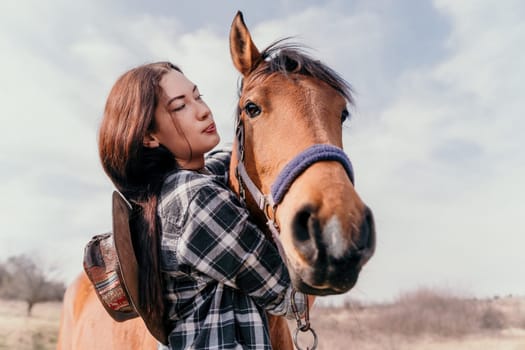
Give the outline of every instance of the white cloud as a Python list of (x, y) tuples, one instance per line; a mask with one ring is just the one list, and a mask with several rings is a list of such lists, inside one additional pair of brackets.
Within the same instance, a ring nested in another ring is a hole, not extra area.
[[(70, 12), (68, 3), (56, 4), (53, 10), (39, 9), (39, 3), (23, 8), (9, 7), (10, 3), (3, 3), (2, 28), (0, 35), (0, 50), (6, 54), (0, 57), (2, 121), (9, 131), (0, 140), (2, 169), (0, 189), (3, 198), (10, 198), (0, 205), (0, 236), (3, 243), (0, 247), (0, 258), (23, 252), (42, 251), (44, 256), (54, 261), (58, 259), (66, 277), (70, 279), (80, 271), (83, 246), (91, 236), (111, 229), (110, 201), (111, 185), (103, 173), (98, 161), (96, 135), (106, 96), (115, 79), (127, 69), (140, 64), (157, 60), (170, 60), (181, 66), (200, 87), (219, 119), (219, 128), (230, 129), (232, 118), (236, 76), (229, 60), (227, 41), (206, 30), (183, 32), (176, 18), (149, 14), (124, 16), (87, 5), (81, 18), (72, 18), (64, 15)], [(24, 18), (22, 25), (12, 18)]]
[[(438, 12), (427, 8), (421, 18), (397, 9), (406, 5), (360, 3), (350, 11), (335, 3), (287, 12), (283, 15), (251, 20), (257, 10), (255, 5), (245, 6), (244, 15), (259, 49), (284, 36), (297, 36), (297, 40), (313, 48), (312, 55), (328, 63), (352, 83), (357, 91), (357, 109), (350, 129), (345, 132), (345, 146), (355, 165), (358, 191), (375, 212), (378, 230), (378, 252), (365, 269), (354, 295), (365, 298), (383, 298), (413, 286), (446, 283), (463, 287), (477, 293), (518, 292), (525, 286), (516, 277), (525, 263), (519, 250), (525, 242), (522, 220), (525, 168), (522, 131), (525, 127), (522, 116), (525, 72), (525, 28), (519, 17), (521, 2), (458, 2), (441, 0), (434, 3)], [(114, 80), (129, 67), (154, 60), (173, 60), (197, 83), (215, 113), (224, 142), (231, 139), (237, 75), (230, 62), (226, 31), (218, 35), (207, 22), (195, 30), (187, 30), (178, 14), (127, 11), (123, 4), (109, 6), (94, 2), (76, 8), (66, 1), (53, 3), (4, 1), (0, 6), (0, 101), (4, 110), (0, 118), (6, 130), (0, 140), (2, 170), (0, 188), (4, 200), (0, 207), (0, 257), (26, 250), (45, 250), (52, 259), (62, 259), (68, 279), (81, 269), (81, 249), (92, 235), (110, 229), (109, 205), (111, 186), (99, 167), (96, 145), (96, 133), (106, 96)], [(426, 27), (425, 23), (440, 24), (438, 29)]]
[[(525, 163), (522, 149), (525, 145), (521, 133), (525, 126), (522, 116), (523, 104), (520, 98), (525, 92), (522, 82), (525, 77), (525, 53), (522, 45), (525, 41), (525, 28), (516, 15), (517, 7), (505, 3), (508, 8), (477, 2), (471, 7), (461, 3), (440, 1), (437, 6), (452, 20), (448, 46), (448, 56), (431, 66), (407, 71), (394, 84), (401, 87), (392, 104), (383, 110), (378, 124), (354, 135), (350, 141), (350, 148), (358, 154), (362, 176), (359, 182), (375, 203), (379, 229), (379, 246), (376, 257), (370, 261), (370, 274), (364, 273), (361, 288), (365, 296), (377, 297), (382, 293), (372, 288), (387, 282), (391, 290), (401, 290), (423, 285), (450, 284), (479, 295), (519, 292), (525, 285), (510, 276), (520, 275), (525, 262), (518, 247), (524, 245), (525, 226), (520, 218), (525, 209), (521, 198), (525, 192)], [(494, 10), (499, 15), (489, 16)]]

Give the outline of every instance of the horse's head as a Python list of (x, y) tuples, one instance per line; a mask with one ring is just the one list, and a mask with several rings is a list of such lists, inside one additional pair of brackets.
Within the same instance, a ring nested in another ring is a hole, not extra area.
[[(333, 71), (318, 61), (313, 60), (295, 48), (277, 43), (262, 52), (257, 49), (239, 11), (233, 22), (230, 34), (230, 48), (234, 64), (243, 77), (238, 107), (238, 133), (232, 161), (234, 167), (240, 159), (246, 168), (246, 172), (260, 192), (268, 195), (257, 198), (247, 196), (249, 206), (258, 205), (262, 210), (251, 211), (259, 214), (259, 220), (265, 220), (263, 212), (277, 223), (291, 278), (296, 288), (306, 293), (321, 295), (343, 293), (354, 286), (361, 268), (373, 254), (375, 243), (374, 221), (371, 212), (354, 190), (352, 167), (342, 149), (342, 123), (348, 115), (347, 104), (352, 103), (349, 85)], [(251, 186), (241, 177), (232, 177), (232, 186), (238, 190)]]

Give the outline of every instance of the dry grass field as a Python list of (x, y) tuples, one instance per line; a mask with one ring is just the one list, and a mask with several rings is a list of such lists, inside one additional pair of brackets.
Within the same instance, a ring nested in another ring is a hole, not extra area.
[[(318, 349), (323, 350), (353, 349), (364, 350), (504, 350), (525, 350), (525, 298), (509, 297), (486, 300), (477, 300), (460, 298), (423, 289), (400, 297), (395, 303), (383, 305), (364, 305), (357, 303), (350, 303), (340, 308), (316, 307), (311, 311), (311, 323), (319, 337)], [(35, 350), (54, 349), (57, 337), (61, 303), (37, 304), (34, 308), (32, 317), (26, 317), (24, 303), (0, 300), (0, 349)], [(309, 335), (300, 335), (300, 344), (308, 345)], [(295, 330), (295, 322), (290, 322), (290, 327)]]
[(312, 312), (312, 327), (319, 331), (319, 350), (338, 349), (385, 350), (525, 350), (525, 298), (511, 297), (481, 300), (461, 298), (445, 293), (422, 289), (400, 297), (395, 303), (384, 305), (362, 305), (349, 303), (342, 308), (315, 308)]
[(13, 301), (0, 300), (0, 350), (8, 349), (25, 350), (42, 350), (55, 349), (57, 340), (61, 304), (56, 302), (52, 303), (48, 303), (36, 304), (33, 309), (31, 318), (26, 316), (26, 307), (24, 303)]

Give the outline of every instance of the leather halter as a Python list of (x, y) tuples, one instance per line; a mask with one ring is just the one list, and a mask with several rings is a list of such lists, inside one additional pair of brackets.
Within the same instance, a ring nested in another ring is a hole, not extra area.
[(275, 212), (278, 206), (282, 201), (286, 193), (297, 177), (313, 164), (320, 161), (338, 161), (344, 168), (352, 183), (354, 183), (354, 177), (353, 168), (350, 160), (341, 148), (327, 144), (315, 144), (300, 153), (287, 164), (279, 174), (271, 187), (271, 192), (268, 194), (263, 194), (249, 176), (244, 165), (244, 126), (240, 116), (241, 115), (237, 115), (236, 126), (238, 161), (235, 174), (239, 184), (239, 190), (241, 198), (245, 201), (245, 186), (259, 208), (264, 214), (267, 220), (267, 225), (271, 232), (275, 243), (283, 260), (286, 261), (284, 251), (280, 242), (278, 225), (275, 221)]
[[(259, 208), (264, 214), (274, 242), (283, 261), (285, 264), (287, 260), (279, 235), (279, 228), (275, 220), (275, 214), (277, 207), (282, 201), (286, 193), (297, 177), (313, 164), (320, 161), (338, 161), (344, 168), (352, 183), (354, 183), (354, 177), (352, 165), (350, 160), (343, 150), (332, 145), (324, 144), (315, 144), (300, 153), (289, 162), (278, 175), (275, 181), (271, 186), (271, 192), (266, 195), (262, 193), (249, 176), (244, 165), (244, 126), (239, 113), (236, 122), (236, 134), (237, 140), (238, 162), (235, 173), (239, 186), (239, 193), (242, 200), (246, 201), (245, 192), (245, 187), (250, 193)], [(311, 332), (313, 339), (313, 345), (312, 349), (316, 349), (317, 345), (317, 334), (311, 326), (310, 327), (308, 297), (304, 295), (306, 307), (304, 324), (295, 306), (295, 296), (296, 290), (292, 287), (292, 305), (293, 311), (297, 324), (297, 328), (294, 334), (293, 339), (295, 346), (300, 349), (297, 338), (299, 332)]]

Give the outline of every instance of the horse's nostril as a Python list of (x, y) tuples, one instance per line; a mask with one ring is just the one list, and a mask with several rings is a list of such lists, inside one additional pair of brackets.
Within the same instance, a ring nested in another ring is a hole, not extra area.
[(374, 222), (373, 215), (370, 209), (366, 206), (365, 210), (360, 228), (359, 238), (357, 242), (357, 247), (362, 250), (367, 249), (372, 249), (375, 243), (375, 235)]
[(317, 251), (315, 247), (316, 236), (320, 236), (320, 232), (321, 232), (319, 220), (315, 217), (315, 209), (309, 206), (306, 206), (296, 214), (293, 223), (293, 235), (294, 243), (296, 247), (306, 260), (311, 261), (315, 258)]
[(310, 210), (306, 209), (307, 210), (301, 210), (296, 216), (294, 222), (294, 238), (298, 241), (302, 242), (310, 240), (310, 235), (308, 231), (309, 222), (310, 220), (311, 214)]

